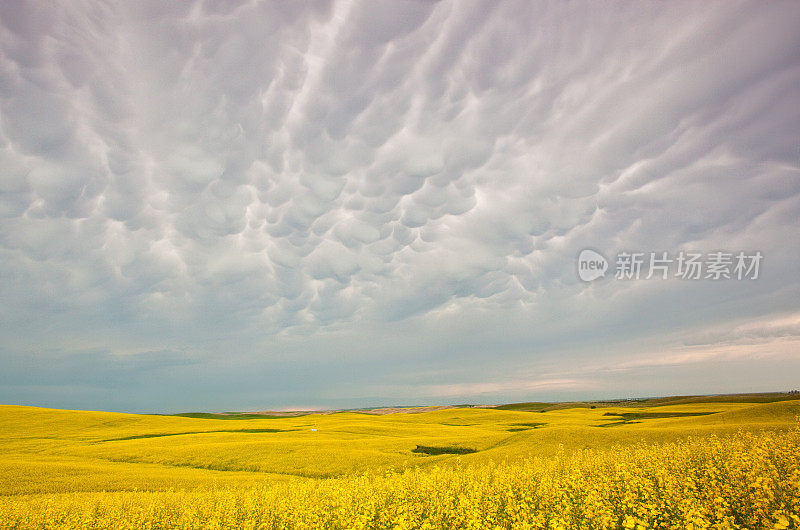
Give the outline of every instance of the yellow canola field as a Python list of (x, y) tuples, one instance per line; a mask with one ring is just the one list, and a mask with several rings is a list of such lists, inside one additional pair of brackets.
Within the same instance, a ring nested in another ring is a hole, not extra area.
[[(800, 401), (773, 403), (715, 403), (633, 408), (609, 407), (554, 410), (542, 413), (485, 409), (451, 409), (426, 413), (377, 416), (352, 413), (252, 420), (205, 419), (0, 407), (0, 528), (800, 528), (800, 430), (797, 423)], [(411, 452), (416, 446), (471, 448), (475, 453), (430, 455)]]

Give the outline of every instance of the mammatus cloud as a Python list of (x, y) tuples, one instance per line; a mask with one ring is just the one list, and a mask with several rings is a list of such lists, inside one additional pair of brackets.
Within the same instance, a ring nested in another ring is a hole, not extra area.
[[(68, 382), (91, 352), (104, 352), (99, 363), (142, 374), (152, 367), (128, 359), (144, 352), (176, 352), (202, 367), (230, 366), (229, 381), (204, 392), (223, 396), (240, 371), (302, 371), (286, 389), (232, 399), (229, 406), (306, 402), (307, 382), (314, 379), (320, 402), (337, 393), (366, 400), (409, 378), (440, 396), (443, 387), (469, 395), (541, 389), (534, 382), (579, 380), (568, 374), (550, 378), (547, 365), (569, 358), (577, 371), (592, 344), (611, 352), (615, 343), (685, 335), (748, 318), (773, 319), (796, 310), (800, 181), (796, 131), (800, 129), (800, 8), (790, 2), (648, 3), (626, 6), (549, 5), (529, 2), (305, 2), (87, 3), (7, 2), (0, 7), (0, 334), (8, 352), (4, 363), (20, 362), (36, 373), (30, 355), (66, 355), (62, 382)], [(763, 277), (752, 283), (610, 282), (584, 286), (575, 276), (574, 258), (586, 246), (612, 254), (615, 250), (761, 250), (765, 256)], [(316, 380), (334, 361), (375, 387), (371, 392)], [(0, 398), (59, 404), (33, 382)], [(434, 374), (428, 381), (401, 360), (405, 357)], [(522, 383), (506, 374), (521, 365), (532, 374)], [(133, 393), (142, 380), (121, 378), (117, 386)], [(203, 390), (185, 388), (187, 405)], [(135, 401), (140, 408), (159, 408), (157, 403)], [(473, 370), (444, 370), (459, 363)], [(368, 339), (392, 337), (385, 346)]]

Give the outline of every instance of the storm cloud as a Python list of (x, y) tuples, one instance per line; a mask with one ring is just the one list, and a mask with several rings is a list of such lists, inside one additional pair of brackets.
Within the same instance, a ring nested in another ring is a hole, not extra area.
[[(415, 2), (12, 2), (0, 3), (0, 311), (1, 371), (0, 402), (118, 410), (227, 409), (590, 397), (784, 389), (800, 367), (800, 297), (798, 220), (800, 216), (800, 5), (793, 2), (570, 3), (469, 1)], [(618, 251), (761, 251), (764, 267), (758, 281), (613, 280), (584, 283), (576, 276), (575, 257), (586, 247), (612, 258)]]

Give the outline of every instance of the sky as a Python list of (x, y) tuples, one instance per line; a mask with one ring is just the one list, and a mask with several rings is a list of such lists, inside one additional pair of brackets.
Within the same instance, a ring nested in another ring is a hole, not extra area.
[[(56, 2), (0, 1), (0, 403), (131, 412), (321, 409), (375, 406), (569, 400), (788, 390), (800, 387), (800, 2), (700, 2), (356, 1)], [(712, 253), (762, 255), (757, 277), (681, 278), (671, 268), (666, 276), (617, 278), (618, 256), (623, 252), (676, 258), (681, 252)], [(605, 275), (588, 282), (578, 276), (578, 255), (589, 248), (609, 261)]]

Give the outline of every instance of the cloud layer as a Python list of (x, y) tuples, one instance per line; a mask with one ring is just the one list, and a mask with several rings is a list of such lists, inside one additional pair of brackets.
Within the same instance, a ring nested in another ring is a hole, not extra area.
[[(790, 2), (649, 3), (611, 6), (509, 2), (283, 2), (85, 2), (55, 5), (49, 2), (10, 2), (0, 5), (0, 333), (5, 350), (0, 364), (18, 367), (19, 377), (4, 384), (1, 400), (82, 407), (109, 396), (108, 376), (121, 396), (113, 408), (164, 409), (173, 405), (132, 398), (147, 384), (141, 374), (158, 369), (160, 382), (180, 389), (179, 406), (269, 406), (341, 400), (413, 399), (423, 387), (429, 396), (500, 398), (502, 389), (534, 393), (550, 388), (606, 393), (609, 384), (579, 384), (589, 350), (597, 347), (612, 364), (706, 333), (723, 342), (749, 320), (785, 322), (799, 336), (797, 324), (800, 188), (797, 132), (800, 128), (800, 7)], [(603, 251), (760, 250), (766, 257), (758, 282), (579, 282), (574, 258), (586, 246)], [(206, 390), (195, 389), (180, 371), (208, 378)], [(621, 378), (612, 381), (620, 393), (645, 391)], [(99, 366), (96, 379), (75, 376), (89, 361)], [(335, 366), (351, 383), (324, 382)], [(713, 387), (713, 367), (696, 385)], [(745, 368), (726, 385), (747, 381)], [(84, 384), (85, 394), (57, 388)], [(238, 386), (248, 393), (224, 401)], [(561, 361), (562, 376), (547, 368)], [(776, 373), (775, 385), (791, 384)]]

